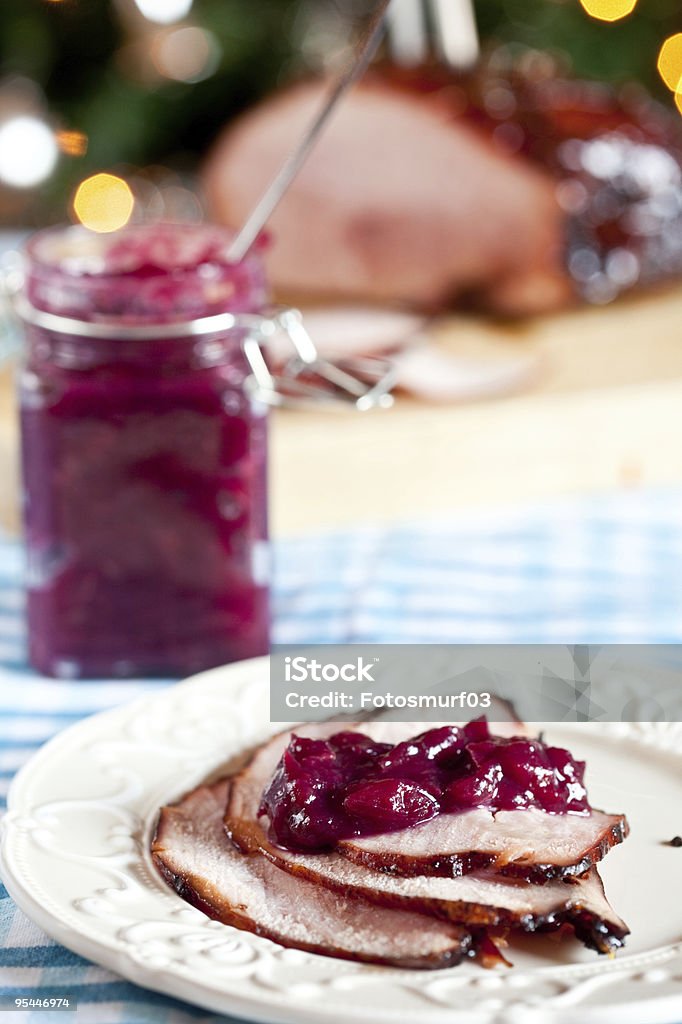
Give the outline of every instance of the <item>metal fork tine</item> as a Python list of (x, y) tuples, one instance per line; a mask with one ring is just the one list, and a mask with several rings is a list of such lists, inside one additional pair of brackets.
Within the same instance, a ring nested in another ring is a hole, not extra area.
[(473, 66), (479, 58), (480, 46), (474, 10), (473, 0), (430, 0), (435, 33), (435, 43), (439, 58), (455, 70), (465, 70)]
[(392, 0), (387, 16), (388, 22), (388, 42), (393, 61), (397, 64), (409, 67), (420, 64), (428, 59), (429, 45), (426, 18), (422, 0)]

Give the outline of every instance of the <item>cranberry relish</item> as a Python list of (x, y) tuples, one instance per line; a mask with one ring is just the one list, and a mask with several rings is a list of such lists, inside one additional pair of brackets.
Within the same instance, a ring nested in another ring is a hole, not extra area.
[(569, 751), (522, 737), (505, 738), (491, 735), (486, 721), (481, 718), (462, 727), (446, 726), (432, 729), (398, 745), (376, 742), (362, 733), (342, 731), (323, 741), (294, 735), (262, 797), (259, 814), (269, 816), (271, 840), (292, 851), (314, 851), (328, 849), (341, 839), (391, 832), (428, 821), (440, 813), (456, 813), (480, 807), (492, 811), (535, 808), (554, 814), (590, 813), (584, 781), (585, 762), (575, 761)]

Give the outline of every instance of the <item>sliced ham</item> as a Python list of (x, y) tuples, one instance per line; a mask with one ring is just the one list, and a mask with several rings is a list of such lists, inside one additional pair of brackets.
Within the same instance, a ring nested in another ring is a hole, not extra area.
[(466, 928), (435, 919), (426, 925), (423, 916), (406, 910), (379, 909), (372, 903), (309, 882), (280, 870), (266, 858), (242, 856), (224, 834), (222, 822), (229, 782), (225, 781), (197, 788), (177, 804), (162, 809), (152, 845), (153, 861), (164, 879), (181, 897), (214, 919), (273, 940), (285, 946), (342, 958), (410, 968), (436, 968), (454, 966), (472, 951), (472, 936)]
[(267, 821), (257, 816), (261, 795), (288, 741), (288, 734), (281, 734), (260, 748), (251, 762), (233, 781), (225, 817), (226, 831), (234, 843), (244, 852), (263, 855), (283, 870), (339, 893), (369, 900), (380, 905), (413, 910), (473, 927), (515, 927), (527, 932), (555, 929), (570, 923), (580, 941), (601, 952), (610, 952), (621, 946), (629, 929), (608, 904), (596, 868), (571, 884), (559, 879), (540, 884), (529, 884), (491, 876), (468, 875), (448, 878), (420, 876), (405, 878), (374, 871), (360, 863), (354, 863), (336, 852), (321, 854), (297, 854), (281, 849), (270, 842), (267, 833)]
[[(480, 870), (539, 883), (580, 875), (602, 859), (614, 845), (621, 843), (629, 833), (625, 816), (594, 810), (587, 816), (550, 814), (538, 809), (491, 812), (484, 809), (475, 809), (461, 814), (444, 814), (411, 828), (381, 835), (344, 840), (338, 843), (338, 852), (351, 861), (382, 872), (403, 876), (429, 875), (456, 877)], [(250, 799), (258, 802), (292, 734), (286, 733), (276, 736), (258, 752), (240, 784), (249, 787)], [(367, 723), (354, 727), (378, 740), (398, 743), (424, 728), (413, 723)], [(297, 733), (324, 738), (339, 730), (338, 724), (322, 723), (297, 729)], [(511, 728), (510, 723), (501, 723), (494, 728), (499, 734)]]
[(456, 877), (480, 869), (537, 882), (580, 875), (602, 859), (613, 846), (623, 841), (627, 834), (627, 823), (625, 817), (594, 810), (587, 816), (574, 814), (554, 815), (533, 808), (524, 810), (500, 811), (494, 814), (484, 809), (476, 809), (459, 814), (444, 814), (411, 828), (377, 836), (355, 838), (339, 842), (337, 850), (354, 863), (363, 864), (376, 870), (402, 876), (425, 875)]

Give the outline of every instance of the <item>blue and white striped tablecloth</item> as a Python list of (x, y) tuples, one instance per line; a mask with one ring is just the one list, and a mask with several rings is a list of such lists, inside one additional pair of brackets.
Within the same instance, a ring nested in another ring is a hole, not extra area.
[[(275, 639), (280, 642), (669, 642), (682, 642), (682, 492), (633, 493), (487, 515), (477, 514), (470, 519), (389, 529), (369, 528), (281, 542), (276, 545)], [(73, 683), (39, 679), (26, 667), (21, 586), (22, 556), (17, 542), (0, 538), (0, 798), (2, 805), (12, 775), (45, 740), (76, 720), (169, 684), (159, 681)], [(79, 997), (78, 1024), (135, 1024), (226, 1021), (127, 983), (54, 944), (18, 911), (0, 885), (0, 994), (36, 995), (46, 987), (67, 989)], [(23, 1014), (22, 1021), (47, 1024), (51, 1014)]]

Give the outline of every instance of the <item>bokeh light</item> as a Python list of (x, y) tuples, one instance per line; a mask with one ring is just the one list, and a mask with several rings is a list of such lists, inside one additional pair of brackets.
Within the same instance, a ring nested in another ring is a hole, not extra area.
[(193, 0), (135, 0), (136, 5), (141, 13), (149, 20), (162, 24), (170, 24), (180, 20), (187, 16), (192, 8)]
[(637, 4), (637, 0), (580, 0), (583, 7), (590, 16), (599, 20), (611, 22), (619, 20), (631, 14)]
[(59, 147), (62, 152), (69, 156), (76, 157), (81, 157), (87, 152), (88, 144), (88, 137), (84, 133), (77, 131), (62, 130), (56, 133), (56, 139)]
[(124, 227), (129, 221), (132, 215), (135, 203), (132, 191), (127, 182), (117, 176), (106, 173), (99, 173), (84, 180), (78, 187), (73, 202), (73, 210), (78, 221), (86, 227), (98, 233), (108, 233)]
[(667, 38), (660, 49), (657, 65), (659, 73), (664, 82), (673, 92), (678, 93), (682, 80), (682, 32)]
[(53, 132), (44, 121), (37, 117), (28, 115), (22, 115), (7, 120), (0, 127), (0, 178), (4, 183), (17, 188), (32, 188), (46, 180), (55, 168), (59, 153), (57, 142)]
[(217, 40), (213, 34), (199, 27), (189, 26), (161, 33), (154, 43), (151, 53), (152, 60), (159, 74), (170, 79), (190, 83), (196, 83), (209, 77), (217, 68), (220, 52)]

